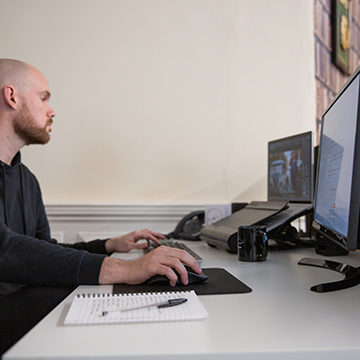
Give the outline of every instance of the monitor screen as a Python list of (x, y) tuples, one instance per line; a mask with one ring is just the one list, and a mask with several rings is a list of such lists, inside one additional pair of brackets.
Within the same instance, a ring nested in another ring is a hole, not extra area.
[(359, 102), (359, 72), (356, 71), (325, 111), (322, 118), (322, 128), (320, 140), (316, 190), (315, 195), (314, 217), (313, 228), (318, 232), (348, 250), (355, 250), (357, 246), (359, 215), (359, 161), (356, 149), (358, 144)]
[(268, 142), (268, 200), (274, 200), (296, 202), (307, 202), (311, 203), (313, 192), (313, 148), (312, 131)]

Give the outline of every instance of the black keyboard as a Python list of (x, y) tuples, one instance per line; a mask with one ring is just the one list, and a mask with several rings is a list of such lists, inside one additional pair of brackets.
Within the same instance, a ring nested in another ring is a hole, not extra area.
[[(195, 252), (186, 245), (180, 242), (170, 240), (166, 240), (161, 242), (161, 245), (176, 248), (181, 249), (186, 251), (196, 259), (199, 265), (202, 263), (203, 259)], [(148, 246), (148, 247), (144, 249), (144, 252), (147, 253), (153, 250), (159, 246), (153, 242), (151, 242)]]

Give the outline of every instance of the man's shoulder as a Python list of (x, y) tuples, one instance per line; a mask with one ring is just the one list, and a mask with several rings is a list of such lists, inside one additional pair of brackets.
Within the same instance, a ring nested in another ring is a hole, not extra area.
[(21, 163), (21, 170), (23, 174), (24, 175), (34, 179), (37, 180), (36, 176), (34, 174), (24, 163)]
[(38, 180), (34, 174), (27, 166), (22, 163), (21, 164), (21, 174), (22, 180), (24, 183), (25, 186), (26, 184), (31, 188), (36, 188), (40, 189), (40, 185)]

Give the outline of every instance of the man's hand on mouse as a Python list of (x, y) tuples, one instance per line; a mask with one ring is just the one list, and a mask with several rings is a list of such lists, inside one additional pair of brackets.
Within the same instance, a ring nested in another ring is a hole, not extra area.
[(195, 258), (194, 258), (184, 250), (161, 246), (138, 259), (130, 261), (126, 261), (108, 257), (104, 259), (100, 272), (99, 279), (99, 284), (113, 284), (117, 283), (136, 284), (141, 284), (153, 276), (158, 275), (164, 275), (169, 278), (170, 286), (175, 286), (178, 278), (174, 271), (175, 269), (180, 276), (181, 281), (184, 285), (188, 285), (188, 274), (183, 264), (192, 268), (195, 272), (200, 274), (202, 271)]

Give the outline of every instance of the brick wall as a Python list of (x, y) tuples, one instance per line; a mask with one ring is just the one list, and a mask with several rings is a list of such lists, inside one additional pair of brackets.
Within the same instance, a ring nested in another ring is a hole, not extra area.
[[(331, 56), (332, 49), (331, 34), (331, 0), (314, 0), (314, 25), (315, 47), (315, 65), (316, 99), (316, 125), (317, 130), (315, 144), (318, 144), (321, 124), (321, 116), (323, 111), (327, 106), (331, 100), (348, 78), (348, 76), (343, 73), (332, 63)], [(350, 22), (350, 72), (353, 72), (360, 64), (360, 0), (350, 0), (349, 12)]]

